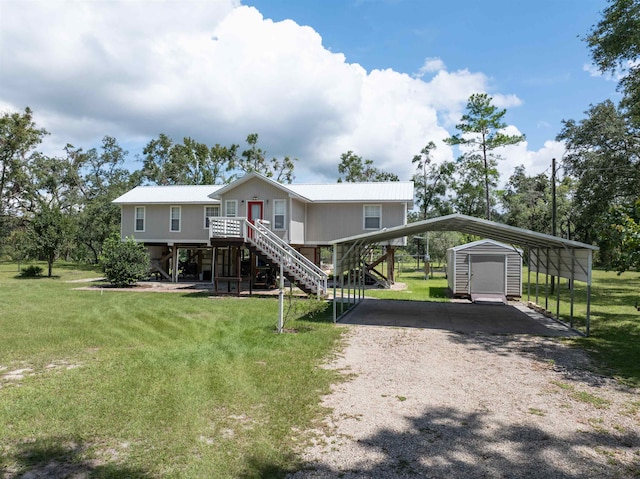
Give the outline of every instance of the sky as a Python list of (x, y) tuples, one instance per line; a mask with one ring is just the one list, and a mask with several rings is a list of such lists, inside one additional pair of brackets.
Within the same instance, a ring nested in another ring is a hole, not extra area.
[(584, 37), (599, 20), (607, 0), (449, 0), (0, 0), (0, 114), (32, 108), (37, 125), (50, 131), (40, 149), (48, 155), (63, 156), (66, 143), (87, 149), (99, 146), (104, 135), (114, 136), (129, 153), (129, 169), (140, 168), (143, 146), (163, 132), (179, 143), (185, 136), (210, 145), (244, 145), (248, 133), (259, 133), (258, 145), (271, 157), (298, 157), (295, 169), (296, 183), (336, 182), (341, 154), (350, 151), (374, 162), (375, 166), (407, 180), (416, 172), (411, 160), (430, 140), (435, 142), (434, 162), (456, 159), (459, 153), (441, 141), (453, 134), (471, 93), (488, 93), (496, 106), (506, 109), (506, 133), (526, 134), (526, 142), (503, 149), (499, 167), (503, 183), (519, 164), (530, 174), (548, 172), (552, 157), (562, 158), (563, 145), (555, 141), (565, 119), (582, 119), (587, 108), (608, 98), (619, 100), (615, 80), (595, 73)]

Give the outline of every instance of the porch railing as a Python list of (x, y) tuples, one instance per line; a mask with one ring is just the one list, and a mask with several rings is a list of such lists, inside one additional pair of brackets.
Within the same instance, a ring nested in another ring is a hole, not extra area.
[(278, 265), (282, 264), (284, 270), (292, 277), (299, 286), (306, 286), (302, 289), (311, 291), (323, 297), (327, 294), (327, 275), (315, 264), (271, 231), (269, 227), (269, 222), (262, 220), (257, 220), (253, 223), (242, 217), (211, 217), (209, 220), (210, 238), (238, 238), (250, 243), (259, 251)]

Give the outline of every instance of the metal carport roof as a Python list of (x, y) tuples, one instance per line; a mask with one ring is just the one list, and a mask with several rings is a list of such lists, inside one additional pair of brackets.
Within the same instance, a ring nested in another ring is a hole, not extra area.
[[(470, 216), (459, 214), (452, 214), (364, 234), (335, 240), (331, 242), (334, 252), (334, 275), (343, 278), (342, 272), (348, 271), (361, 261), (363, 249), (375, 244), (390, 244), (393, 239), (420, 234), (430, 231), (456, 231), (527, 248), (529, 252), (529, 271), (587, 282), (587, 313), (586, 322), (587, 336), (589, 332), (589, 319), (592, 254), (600, 248), (582, 243)], [(334, 319), (336, 319), (336, 297), (334, 293)], [(573, 289), (572, 287), (571, 310), (573, 316)]]

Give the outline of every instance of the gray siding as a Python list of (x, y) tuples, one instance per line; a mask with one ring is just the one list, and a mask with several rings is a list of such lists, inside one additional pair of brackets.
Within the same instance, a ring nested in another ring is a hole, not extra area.
[[(454, 278), (451, 278), (451, 273), (449, 273), (449, 287), (455, 295), (465, 294), (469, 294), (469, 256), (475, 254), (479, 255), (486, 254), (506, 255), (507, 272), (506, 283), (506, 296), (521, 296), (522, 292), (522, 259), (519, 253), (511, 248), (487, 242), (456, 250), (452, 249), (448, 250), (448, 255), (452, 255), (449, 264), (453, 263), (455, 270)], [(452, 271), (453, 267), (448, 265)]]
[(263, 201), (263, 219), (271, 222), (273, 230), (274, 209), (274, 200), (286, 200), (286, 222), (285, 230), (274, 230), (277, 235), (284, 239), (289, 239), (289, 223), (291, 219), (290, 202), (287, 193), (276, 187), (257, 178), (252, 178), (229, 191), (225, 195), (221, 196), (221, 216), (225, 216), (225, 202), (229, 200), (237, 200), (237, 217), (248, 217), (248, 205), (249, 201)]
[(381, 228), (386, 228), (404, 225), (404, 203), (372, 203), (310, 204), (307, 208), (307, 224), (306, 243), (322, 245), (334, 240), (374, 231), (364, 229), (364, 205), (381, 204)]
[[(204, 204), (190, 205), (170, 205), (123, 205), (121, 211), (121, 225), (122, 237), (132, 236), (137, 240), (148, 242), (167, 242), (186, 243), (195, 242), (207, 243), (209, 238), (208, 229), (204, 229)], [(181, 206), (180, 232), (170, 232), (170, 206)], [(134, 216), (136, 206), (145, 206), (145, 226), (143, 232), (136, 232), (134, 226)]]
[(306, 204), (300, 201), (294, 199), (290, 202), (291, 204), (292, 213), (290, 220), (290, 230), (289, 241), (293, 244), (305, 244), (305, 218)]

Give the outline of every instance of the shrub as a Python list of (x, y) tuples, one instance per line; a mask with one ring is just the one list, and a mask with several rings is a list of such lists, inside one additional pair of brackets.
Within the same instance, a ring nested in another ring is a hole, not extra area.
[(38, 277), (42, 275), (43, 269), (38, 266), (32, 265), (22, 270), (21, 269), (20, 276), (23, 277), (31, 278), (34, 277)]
[(143, 244), (137, 242), (132, 238), (127, 238), (122, 242), (118, 234), (114, 234), (106, 239), (102, 248), (102, 253), (99, 258), (100, 264), (108, 281), (116, 287), (128, 287), (140, 280), (146, 279), (149, 275), (150, 263), (149, 256)]

